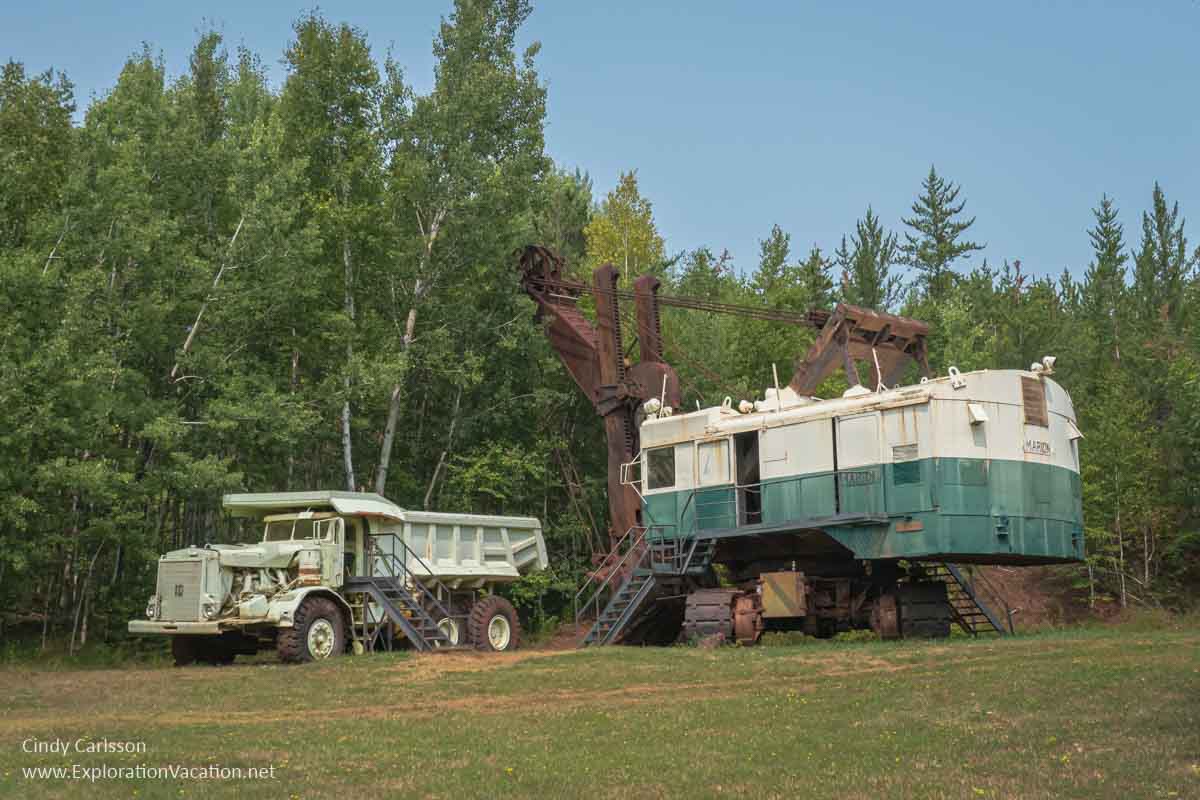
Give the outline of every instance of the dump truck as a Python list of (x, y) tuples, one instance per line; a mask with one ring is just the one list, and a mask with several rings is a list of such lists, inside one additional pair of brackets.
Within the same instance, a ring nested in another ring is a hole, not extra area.
[(251, 544), (206, 544), (168, 552), (159, 558), (156, 587), (143, 618), (128, 623), (131, 634), (169, 636), (176, 665), (231, 663), (237, 656), (274, 648), (283, 662), (318, 661), (342, 654), (408, 647), (421, 651), (465, 647), (504, 652), (518, 647), (522, 630), (513, 605), (495, 591), (501, 586), (548, 565), (540, 522), (534, 518), (428, 512), (403, 509), (378, 494), (340, 491), (226, 494), (222, 506), (234, 517), (248, 518), (261, 525), (261, 540)]

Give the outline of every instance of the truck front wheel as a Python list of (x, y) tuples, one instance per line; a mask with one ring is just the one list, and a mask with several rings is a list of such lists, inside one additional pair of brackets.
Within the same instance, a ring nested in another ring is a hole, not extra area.
[(236, 655), (233, 645), (228, 637), (219, 636), (217, 637), (203, 637), (204, 641), (200, 643), (198, 655), (199, 660), (205, 663), (213, 665), (228, 665), (234, 662)]
[(171, 639), (171, 648), (175, 666), (180, 667), (188, 666), (194, 663), (198, 659), (200, 649), (198, 645), (197, 637), (189, 635), (173, 635)]
[(468, 620), (468, 631), (469, 639), (477, 649), (502, 652), (516, 649), (519, 644), (521, 630), (515, 608), (504, 598), (494, 595), (490, 595), (480, 599), (472, 606)]
[(293, 620), (293, 628), (280, 630), (277, 637), (277, 651), (281, 661), (293, 663), (323, 660), (344, 653), (346, 636), (342, 615), (338, 607), (329, 598), (311, 597), (304, 600), (296, 611)]

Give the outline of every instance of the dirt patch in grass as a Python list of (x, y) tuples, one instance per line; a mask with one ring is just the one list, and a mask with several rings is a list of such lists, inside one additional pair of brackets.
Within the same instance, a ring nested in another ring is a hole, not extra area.
[(577, 649), (586, 637), (591, 623), (582, 624), (577, 628), (575, 624), (567, 622), (560, 625), (553, 635), (537, 644), (533, 649), (548, 652)]
[(431, 680), (448, 673), (476, 673), (505, 668), (531, 660), (562, 657), (576, 652), (572, 650), (551, 651), (539, 649), (531, 649), (505, 653), (458, 651), (444, 653), (427, 653), (417, 654), (396, 664), (390, 671), (403, 675), (402, 680), (420, 679)]

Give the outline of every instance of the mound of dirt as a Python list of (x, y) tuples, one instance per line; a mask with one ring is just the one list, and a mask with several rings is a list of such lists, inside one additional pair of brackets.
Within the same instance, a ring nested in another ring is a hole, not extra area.
[(1120, 608), (1108, 598), (1097, 597), (1095, 607), (1091, 606), (1087, 589), (1078, 585), (1082, 568), (1074, 565), (1039, 567), (1008, 567), (996, 566), (980, 567), (979, 571), (1014, 611), (1014, 622), (1018, 629), (1028, 629), (1044, 625), (1061, 625), (1093, 620), (1110, 620), (1118, 614)]
[(573, 623), (565, 622), (560, 625), (553, 635), (532, 645), (529, 649), (540, 651), (551, 651), (572, 650), (578, 648), (586, 636), (591, 623), (581, 624), (578, 629)]

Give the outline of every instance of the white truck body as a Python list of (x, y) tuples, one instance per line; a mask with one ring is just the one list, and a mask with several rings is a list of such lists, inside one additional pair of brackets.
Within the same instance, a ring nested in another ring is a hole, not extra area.
[[(316, 491), (225, 495), (223, 505), (234, 516), (257, 517), (294, 511), (330, 509), (345, 517), (359, 517), (365, 520), (371, 534), (391, 533), (401, 538), (417, 557), (408, 557), (407, 566), (416, 576), (431, 575), (452, 588), (466, 588), (514, 581), (524, 574), (548, 567), (548, 561), (540, 520), (533, 518), (406, 510), (377, 494), (339, 491)], [(361, 554), (363, 530), (360, 526), (355, 533), (354, 551)], [(380, 547), (386, 551), (393, 549), (385, 538)]]

